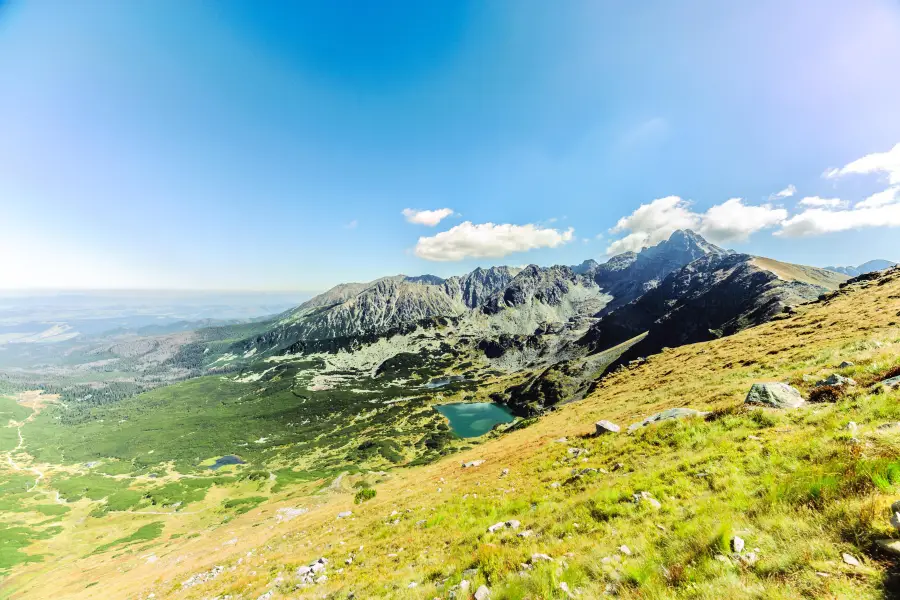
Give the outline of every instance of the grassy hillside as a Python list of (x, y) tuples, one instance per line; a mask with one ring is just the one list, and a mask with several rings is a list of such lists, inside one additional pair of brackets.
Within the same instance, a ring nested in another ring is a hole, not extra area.
[[(798, 308), (797, 313), (724, 339), (669, 350), (611, 375), (584, 400), (569, 404), (531, 424), (429, 465), (290, 482), (237, 476), (210, 487), (185, 510), (146, 507), (90, 518), (98, 503), (88, 497), (66, 505), (70, 512), (53, 518), (60, 532), (41, 534), (36, 507), (47, 498), (23, 498), (30, 511), (2, 517), (7, 527), (36, 528), (24, 555), (46, 557), (10, 566), (0, 594), (10, 598), (169, 598), (347, 598), (446, 598), (461, 580), (491, 588), (491, 598), (596, 598), (608, 593), (624, 598), (882, 598), (897, 595), (896, 559), (878, 552), (874, 540), (898, 536), (889, 524), (889, 505), (900, 496), (900, 394), (873, 385), (900, 367), (900, 270), (875, 280), (849, 285), (822, 302)], [(788, 381), (808, 395), (813, 381), (837, 371), (860, 384), (832, 402), (815, 403), (790, 411), (744, 407), (743, 400), (753, 381)], [(674, 406), (710, 411), (710, 415), (654, 425), (628, 435), (624, 426)], [(305, 587), (295, 570), (321, 557), (328, 558), (327, 580)], [(624, 433), (600, 437), (588, 436), (598, 418), (622, 424)], [(23, 535), (0, 532), (0, 556)], [(519, 528), (487, 532), (491, 524), (519, 520)], [(739, 556), (729, 548), (735, 535), (747, 542)], [(374, 497), (355, 505), (359, 489), (375, 489)], [(485, 460), (480, 466), (462, 469), (460, 461)], [(170, 472), (171, 484), (186, 485), (185, 478)], [(633, 498), (645, 491), (660, 504)], [(55, 446), (47, 437), (40, 448)]]

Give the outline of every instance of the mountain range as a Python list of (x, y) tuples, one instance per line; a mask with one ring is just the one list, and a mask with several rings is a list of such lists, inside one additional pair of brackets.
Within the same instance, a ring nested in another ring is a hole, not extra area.
[(877, 259), (868, 261), (858, 266), (833, 267), (833, 266), (826, 267), (826, 269), (847, 275), (851, 277), (855, 277), (866, 274), (887, 269), (897, 265), (899, 263), (881, 259)]

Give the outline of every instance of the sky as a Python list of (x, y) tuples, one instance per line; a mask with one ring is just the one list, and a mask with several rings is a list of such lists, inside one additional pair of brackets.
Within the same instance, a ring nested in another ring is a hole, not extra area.
[(900, 4), (893, 0), (692, 0), (631, 3), (598, 1), (336, 0), (307, 1), (95, 0), (0, 0), (0, 288), (116, 288), (312, 290), (399, 273), (447, 276), (494, 264), (574, 264), (657, 243), (677, 228), (689, 227), (724, 247), (806, 265), (854, 265), (875, 258), (900, 259)]

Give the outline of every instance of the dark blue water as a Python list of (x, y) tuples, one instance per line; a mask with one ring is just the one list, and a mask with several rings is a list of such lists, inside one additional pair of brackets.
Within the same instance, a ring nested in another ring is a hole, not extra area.
[(453, 431), (461, 437), (466, 438), (480, 436), (488, 432), (497, 424), (512, 422), (514, 417), (510, 411), (504, 406), (492, 403), (454, 403), (435, 406), (436, 410), (447, 418)]
[(217, 459), (215, 463), (209, 467), (209, 469), (216, 470), (222, 467), (222, 466), (238, 464), (245, 464), (245, 461), (234, 455), (227, 455)]

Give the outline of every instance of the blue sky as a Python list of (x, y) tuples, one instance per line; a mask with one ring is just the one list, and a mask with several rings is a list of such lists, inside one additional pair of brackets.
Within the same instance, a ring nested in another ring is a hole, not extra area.
[[(891, 0), (613, 2), (324, 0), (320, 2), (208, 2), (177, 0), (0, 2), (0, 287), (133, 287), (312, 290), (393, 273), (451, 275), (489, 264), (569, 264), (654, 242), (677, 224), (688, 224), (730, 248), (806, 264), (856, 264), (872, 258), (900, 259), (900, 146), (900, 77), (900, 5)], [(453, 212), (432, 226), (410, 222), (403, 210), (442, 210)], [(792, 185), (796, 193), (774, 196)]]

